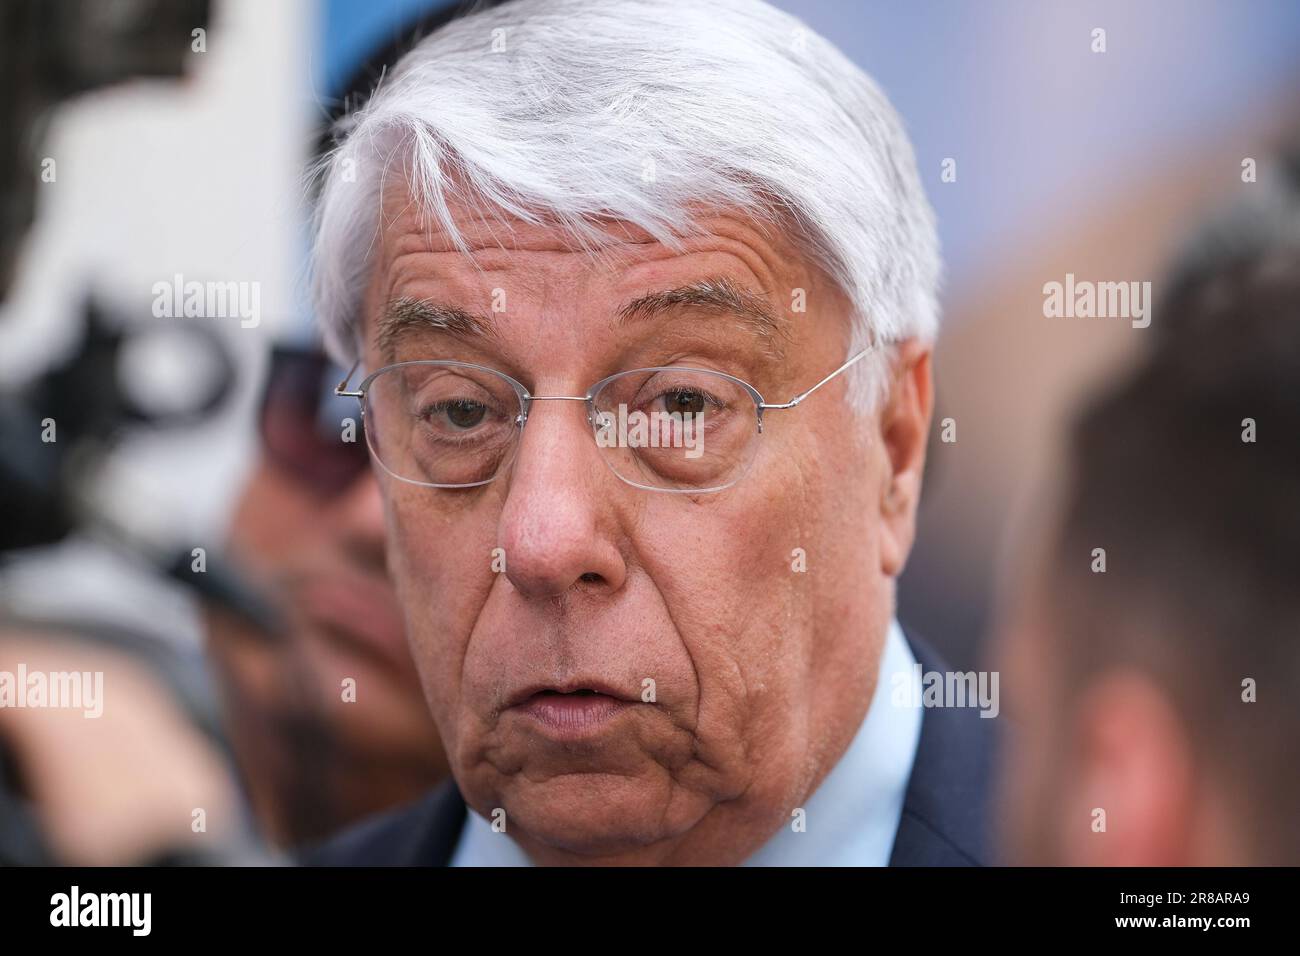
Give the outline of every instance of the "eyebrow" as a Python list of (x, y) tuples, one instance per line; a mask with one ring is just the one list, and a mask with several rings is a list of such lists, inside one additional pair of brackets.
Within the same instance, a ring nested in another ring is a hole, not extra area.
[[(781, 342), (790, 338), (789, 320), (771, 309), (761, 295), (740, 286), (727, 277), (703, 279), (677, 288), (646, 293), (628, 302), (618, 310), (617, 319), (621, 324), (651, 321), (673, 312), (691, 310), (734, 316), (759, 337), (772, 355), (780, 359), (783, 353)], [(493, 319), (451, 305), (408, 297), (399, 297), (388, 304), (377, 323), (375, 338), (380, 353), (392, 358), (401, 339), (411, 332), (436, 330), (467, 338), (495, 338)]]
[(618, 312), (619, 321), (626, 323), (654, 320), (668, 313), (683, 310), (694, 310), (736, 317), (762, 340), (767, 348), (778, 358), (782, 353), (781, 342), (790, 338), (789, 319), (772, 310), (762, 296), (737, 284), (727, 277), (705, 279), (677, 288), (645, 294), (624, 305)]
[(390, 302), (377, 322), (375, 340), (381, 354), (392, 357), (401, 338), (411, 332), (437, 330), (468, 338), (492, 338), (496, 334), (490, 318), (474, 314), (458, 307), (409, 297), (401, 297)]

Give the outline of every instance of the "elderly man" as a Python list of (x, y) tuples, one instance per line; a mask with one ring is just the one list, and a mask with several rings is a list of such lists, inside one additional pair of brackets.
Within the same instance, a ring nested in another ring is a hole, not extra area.
[(983, 861), (985, 768), (991, 725), (971, 710), (919, 710), (910, 683), (942, 666), (893, 621), (894, 585), (912, 543), (932, 403), (931, 356), (939, 266), (935, 226), (900, 119), (868, 76), (794, 19), (754, 0), (705, 3), (590, 0), (521, 0), (450, 23), (402, 57), (366, 105), (349, 117), (324, 171), (315, 248), (316, 302), (334, 353), (356, 367), (339, 393), (358, 397), (385, 504), (390, 560), (415, 661), (455, 779), (415, 807), (361, 826), (307, 856), (323, 864), (965, 864)]

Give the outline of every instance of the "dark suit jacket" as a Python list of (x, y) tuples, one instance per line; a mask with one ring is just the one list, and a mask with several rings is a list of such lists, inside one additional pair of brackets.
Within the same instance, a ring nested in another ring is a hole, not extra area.
[[(995, 745), (995, 719), (980, 718), (977, 708), (924, 708), (918, 747), (890, 860), (890, 866), (956, 866), (983, 865), (989, 862), (989, 794)], [(324, 843), (299, 854), (302, 863), (315, 866), (446, 866), (451, 860), (468, 810), (453, 782), (449, 780), (416, 803), (365, 821)], [(909, 634), (909, 644), (923, 672), (948, 670), (947, 666), (929, 646)]]

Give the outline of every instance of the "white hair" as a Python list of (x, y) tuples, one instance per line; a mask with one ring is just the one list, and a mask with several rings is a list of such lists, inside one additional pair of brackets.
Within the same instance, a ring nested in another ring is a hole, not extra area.
[[(876, 84), (832, 45), (789, 15), (754, 0), (515, 0), (442, 26), (401, 58), (366, 104), (340, 122), (338, 146), (323, 159), (313, 255), (313, 299), (332, 356), (351, 363), (358, 355), (357, 319), (378, 244), (383, 187), (396, 170), (423, 214), (465, 248), (450, 208), (467, 201), (491, 214), (554, 224), (582, 244), (595, 247), (609, 240), (599, 222), (627, 221), (669, 246), (695, 230), (692, 212), (708, 207), (736, 210), (759, 222), (794, 226), (804, 254), (838, 284), (852, 304), (851, 353), (872, 343), (935, 336), (941, 263), (934, 216), (920, 183), (910, 142), (895, 111)], [(857, 402), (872, 404), (868, 386), (855, 384)]]

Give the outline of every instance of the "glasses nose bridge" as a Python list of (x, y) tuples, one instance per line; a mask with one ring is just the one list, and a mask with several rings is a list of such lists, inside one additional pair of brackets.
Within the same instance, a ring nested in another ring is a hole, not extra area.
[(532, 409), (532, 403), (538, 401), (583, 402), (586, 406), (588, 424), (594, 423), (594, 402), (593, 397), (590, 393), (584, 396), (566, 395), (527, 395), (523, 397), (523, 405), (521, 427), (526, 424)]

